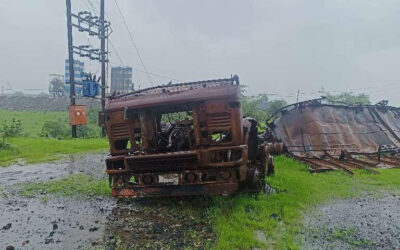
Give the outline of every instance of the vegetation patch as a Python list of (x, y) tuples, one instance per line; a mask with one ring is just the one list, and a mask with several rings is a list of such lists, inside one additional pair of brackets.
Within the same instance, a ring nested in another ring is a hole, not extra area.
[(332, 233), (332, 238), (336, 239), (341, 240), (351, 245), (353, 245), (359, 247), (369, 247), (375, 244), (374, 242), (366, 239), (360, 238), (357, 236), (357, 232), (356, 228), (338, 228), (340, 229), (335, 229)]
[[(267, 178), (267, 182), (278, 192), (268, 195), (263, 194), (251, 195), (243, 192), (231, 197), (216, 197), (213, 205), (208, 210), (211, 219), (215, 221), (214, 229), (217, 234), (218, 240), (215, 246), (216, 249), (250, 249), (254, 247), (278, 249), (299, 249), (301, 244), (300, 235), (304, 231), (302, 215), (314, 206), (339, 198), (359, 196), (363, 192), (377, 192), (381, 190), (398, 190), (400, 186), (400, 169), (378, 169), (380, 174), (375, 174), (362, 170), (356, 171), (353, 178), (339, 171), (314, 174), (309, 173), (307, 166), (290, 158), (281, 156), (275, 158), (275, 175)], [(267, 243), (260, 242), (256, 238), (254, 232), (258, 230), (263, 231), (267, 238)]]
[(2, 198), (6, 197), (6, 194), (4, 188), (0, 186), (0, 198)]
[(111, 190), (106, 180), (101, 180), (92, 178), (92, 177), (80, 174), (72, 174), (67, 177), (59, 180), (54, 180), (46, 182), (42, 182), (38, 183), (34, 182), (23, 185), (20, 191), (20, 195), (27, 197), (41, 197), (42, 201), (47, 201), (48, 199), (47, 195), (53, 195), (59, 197), (84, 196), (101, 196), (106, 197), (111, 195)]

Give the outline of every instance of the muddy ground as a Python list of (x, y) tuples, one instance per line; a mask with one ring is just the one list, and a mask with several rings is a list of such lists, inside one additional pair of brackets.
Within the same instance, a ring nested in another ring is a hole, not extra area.
[[(107, 249), (145, 249), (202, 249), (213, 244), (216, 238), (207, 214), (207, 208), (212, 205), (212, 200), (204, 198), (119, 200), (109, 197), (57, 197), (48, 195), (48, 199), (43, 200), (43, 193), (39, 197), (29, 198), (21, 196), (19, 190), (27, 182), (42, 182), (62, 178), (74, 173), (79, 173), (99, 179), (106, 179), (104, 162), (105, 154), (70, 156), (59, 162), (28, 165), (16, 165), (0, 168), (0, 250), (12, 246), (18, 249), (90, 249), (94, 248)], [(303, 236), (303, 249), (400, 249), (400, 196), (384, 192), (383, 196), (364, 195), (360, 198), (342, 199), (316, 208), (307, 214), (304, 221), (306, 229)]]
[(305, 217), (305, 221), (306, 229), (303, 244), (304, 249), (400, 249), (400, 196), (397, 194), (384, 193), (380, 195), (375, 194), (371, 195), (364, 194), (359, 198), (352, 198), (335, 201), (317, 208)]
[[(141, 249), (145, 248), (158, 249), (172, 249), (195, 248), (200, 249), (215, 242), (215, 236), (205, 214), (200, 214), (206, 210), (211, 201), (203, 198), (189, 199), (164, 199), (118, 200), (111, 197), (71, 197), (63, 198), (51, 196), (45, 201), (38, 197), (34, 198), (21, 197), (18, 190), (27, 182), (41, 182), (64, 177), (73, 173), (80, 173), (98, 178), (106, 178), (104, 171), (104, 161), (105, 155), (85, 155), (83, 156), (71, 156), (59, 162), (38, 164), (26, 166), (16, 165), (0, 169), (0, 215), (0, 250), (12, 245), (17, 249), (84, 249), (99, 248), (114, 249), (119, 246), (125, 248)], [(192, 214), (185, 212), (181, 207), (190, 207), (192, 206), (199, 208)]]

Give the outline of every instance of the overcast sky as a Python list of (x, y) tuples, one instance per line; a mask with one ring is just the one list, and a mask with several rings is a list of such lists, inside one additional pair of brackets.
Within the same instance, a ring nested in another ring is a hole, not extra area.
[[(140, 0), (117, 0), (130, 28), (148, 71), (183, 81), (201, 80), (228, 77), (232, 74), (238, 74), (242, 84), (249, 85), (249, 94), (269, 93), (271, 98), (284, 98), (289, 102), (296, 101), (296, 91), (300, 90), (300, 100), (317, 97), (321, 88), (336, 94), (343, 90), (369, 94), (373, 102), (388, 98), (392, 105), (400, 105), (400, 1), (396, 0), (248, 0), (202, 0)], [(66, 9), (64, 0), (0, 0), (0, 86), (10, 83), (14, 89), (43, 89), (47, 91), (49, 74), (54, 73), (64, 74), (64, 61), (67, 55)], [(124, 64), (139, 70), (143, 69), (118, 12), (114, 0), (106, 0), (106, 14), (112, 23), (113, 33), (110, 37)], [(98, 9), (99, 0), (72, 0), (73, 12), (89, 9), (89, 1)], [(149, 87), (150, 83), (144, 73), (134, 70), (134, 82), (142, 87)], [(93, 39), (89, 40), (75, 31), (74, 36), (76, 45), (90, 42), (93, 46), (100, 45)], [(86, 69), (95, 72), (99, 70), (99, 64), (84, 60)], [(110, 66), (122, 64), (111, 49)], [(152, 76), (154, 84), (168, 83), (170, 79)]]

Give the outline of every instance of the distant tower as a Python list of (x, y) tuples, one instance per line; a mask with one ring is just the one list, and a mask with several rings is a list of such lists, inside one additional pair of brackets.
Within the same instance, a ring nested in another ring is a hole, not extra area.
[[(74, 79), (76, 84), (80, 84), (82, 81), (82, 77), (81, 73), (85, 72), (84, 71), (84, 63), (78, 60), (74, 60)], [(65, 61), (65, 89), (68, 94), (70, 91), (69, 78), (70, 80), (69, 71), (69, 61), (67, 58)], [(82, 94), (82, 87), (79, 85), (75, 85), (75, 92), (77, 96), (81, 96)]]
[(132, 92), (134, 89), (134, 84), (132, 80), (132, 67), (124, 67), (121, 66), (117, 67), (112, 67), (111, 70), (111, 93), (115, 92), (121, 94)]

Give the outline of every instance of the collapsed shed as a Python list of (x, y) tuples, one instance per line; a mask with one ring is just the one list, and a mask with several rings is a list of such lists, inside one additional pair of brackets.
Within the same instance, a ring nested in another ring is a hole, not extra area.
[(374, 167), (386, 168), (400, 166), (400, 108), (393, 107), (382, 104), (377, 105), (359, 106), (333, 105), (323, 104), (321, 99), (316, 99), (287, 106), (278, 111), (272, 118), (272, 122), (268, 123), (270, 136), (275, 140), (283, 142), (288, 153), (294, 157), (308, 164), (313, 172), (337, 169), (341, 169), (350, 174), (352, 168), (363, 168), (373, 171)]

